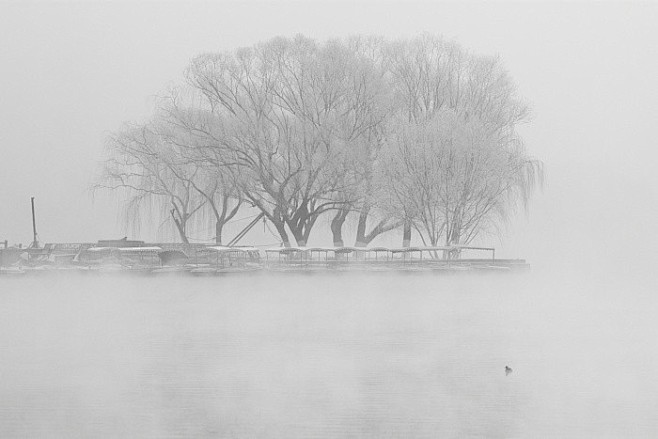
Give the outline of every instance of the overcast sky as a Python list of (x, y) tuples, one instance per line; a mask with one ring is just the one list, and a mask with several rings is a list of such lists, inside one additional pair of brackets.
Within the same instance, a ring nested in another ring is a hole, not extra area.
[(522, 130), (530, 153), (545, 162), (548, 179), (546, 190), (535, 197), (528, 215), (521, 214), (513, 222), (500, 246), (509, 255), (539, 259), (567, 245), (574, 255), (602, 254), (655, 257), (649, 244), (658, 244), (658, 187), (656, 178), (658, 102), (658, 5), (644, 3), (524, 3), (296, 2), (57, 2), (0, 2), (0, 240), (28, 243), (31, 239), (30, 196), (36, 196), (39, 234), (42, 242), (88, 241), (125, 235), (117, 216), (118, 206), (102, 196), (94, 202), (88, 191), (103, 157), (103, 138), (126, 121), (140, 121), (150, 116), (154, 95), (179, 82), (189, 59), (200, 53), (249, 45), (279, 35), (291, 36), (297, 33), (320, 39), (363, 33), (394, 37), (415, 35), (424, 31), (452, 38), (478, 54), (498, 54), (533, 108), (533, 119)]

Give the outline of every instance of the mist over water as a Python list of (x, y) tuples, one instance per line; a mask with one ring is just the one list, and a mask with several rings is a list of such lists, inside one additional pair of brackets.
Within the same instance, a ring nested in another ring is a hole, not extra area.
[[(658, 367), (657, 329), (654, 320), (658, 304), (650, 281), (536, 272), (516, 275), (356, 274), (263, 274), (217, 278), (50, 276), (0, 280), (0, 437), (420, 437), (652, 437), (658, 433), (658, 381), (654, 372)], [(506, 377), (505, 365), (514, 370)]]
[[(109, 194), (89, 196), (106, 135), (124, 122), (150, 118), (155, 97), (180, 79), (190, 58), (202, 53), (246, 47), (279, 35), (303, 34), (321, 40), (356, 34), (373, 34), (393, 38), (437, 32), (478, 54), (499, 56), (532, 106), (532, 123), (518, 128), (531, 154), (544, 162), (548, 185), (532, 199), (529, 212), (512, 217), (504, 237), (490, 236), (481, 244), (497, 247), (497, 258), (527, 258), (534, 271), (517, 275), (374, 274), (330, 273), (294, 276), (278, 273), (210, 278), (46, 275), (15, 278), (0, 275), (0, 438), (327, 438), (658, 438), (658, 258), (655, 122), (658, 118), (658, 32), (658, 8), (648, 2), (429, 2), (339, 3), (278, 1), (266, 3), (162, 2), (4, 2), (0, 7), (0, 65), (1, 118), (0, 241), (25, 245), (32, 240), (29, 198), (35, 196), (40, 242), (88, 242), (125, 236), (150, 242), (166, 241), (156, 224), (137, 233), (120, 227), (120, 205)], [(255, 227), (248, 243), (263, 244), (279, 241), (263, 228)], [(381, 245), (400, 246), (402, 236), (391, 233)], [(314, 235), (312, 245), (332, 245), (331, 238)], [(237, 221), (225, 236), (236, 236), (245, 224)], [(212, 238), (212, 229), (194, 239)], [(345, 228), (351, 244), (355, 229)]]

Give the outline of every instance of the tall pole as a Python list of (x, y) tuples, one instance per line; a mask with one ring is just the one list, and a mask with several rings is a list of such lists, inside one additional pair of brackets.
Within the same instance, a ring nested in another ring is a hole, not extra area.
[(33, 230), (33, 241), (32, 245), (34, 248), (38, 248), (39, 246), (37, 239), (36, 223), (35, 218), (35, 216), (34, 197), (31, 197), (32, 216)]

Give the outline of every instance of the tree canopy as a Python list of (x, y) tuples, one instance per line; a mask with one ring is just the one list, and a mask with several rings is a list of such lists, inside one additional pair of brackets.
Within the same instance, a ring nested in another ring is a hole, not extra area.
[(413, 229), (426, 244), (468, 244), (482, 233), (494, 231), (521, 204), (525, 206), (543, 174), (541, 163), (528, 155), (516, 127), (527, 120), (530, 111), (498, 58), (474, 55), (453, 42), (427, 34), (414, 38), (389, 41), (382, 38), (360, 36), (320, 42), (301, 36), (274, 39), (245, 48), (196, 56), (185, 71), (185, 80), (160, 102), (151, 121), (140, 125), (128, 125), (108, 138), (108, 154), (98, 186), (126, 192), (126, 202), (136, 213), (144, 202), (157, 200), (171, 218), (182, 240), (187, 242), (188, 222), (193, 216), (211, 213), (216, 225), (216, 242), (222, 242), (222, 228), (242, 208), (255, 209), (274, 225), (283, 245), (306, 245), (321, 217), (327, 217), (335, 245), (343, 245), (343, 224), (352, 216), (357, 223), (355, 245), (364, 246), (381, 234), (402, 226), (407, 246)]

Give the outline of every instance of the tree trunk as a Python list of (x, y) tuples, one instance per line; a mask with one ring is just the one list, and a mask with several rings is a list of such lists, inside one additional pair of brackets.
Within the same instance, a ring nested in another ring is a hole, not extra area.
[(295, 238), (296, 243), (298, 247), (305, 247), (306, 245), (306, 241), (303, 235), (304, 234), (299, 233), (299, 231), (293, 231), (293, 235)]
[(288, 223), (289, 227), (298, 247), (306, 247), (306, 237), (304, 231), (304, 222), (301, 222), (301, 224), (292, 224)]
[(370, 210), (370, 207), (365, 207), (360, 211), (355, 247), (365, 247), (371, 243), (376, 237), (384, 233), (399, 227), (402, 223), (398, 221), (392, 220), (389, 218), (380, 220), (374, 228), (370, 232), (366, 234), (367, 222)]
[(274, 225), (282, 240), (284, 247), (290, 247), (290, 242), (289, 237), (285, 229), (285, 223), (282, 221), (276, 220), (276, 221), (271, 219)]
[(359, 214), (359, 218), (357, 228), (355, 247), (365, 247), (370, 242), (366, 242), (366, 238), (365, 233), (366, 235), (367, 220), (370, 210), (370, 206), (364, 206), (361, 210)]
[(411, 222), (407, 221), (404, 222), (403, 231), (403, 242), (402, 246), (405, 247), (410, 247), (411, 241), (411, 233), (412, 231), (411, 226)]
[(215, 228), (216, 230), (215, 243), (218, 245), (222, 245), (222, 239), (223, 223), (217, 219)]
[(293, 217), (286, 220), (288, 227), (292, 233), (298, 246), (302, 247), (306, 246), (311, 231), (317, 218), (317, 214), (308, 214), (309, 210), (305, 207), (297, 210), (297, 211)]
[[(459, 245), (461, 236), (461, 232), (460, 227), (455, 226), (454, 228), (453, 226), (452, 232), (450, 238), (449, 245)], [(451, 259), (459, 259), (461, 251), (459, 250), (455, 250), (450, 252), (449, 257)]]
[(342, 236), (342, 228), (350, 209), (342, 208), (338, 210), (331, 222), (331, 229), (333, 237), (333, 245), (336, 247), (344, 247), (344, 242)]
[(183, 243), (188, 244), (189, 244), (189, 240), (186, 236), (185, 228), (186, 222), (186, 220), (181, 219), (180, 221), (175, 215), (175, 211), (173, 208), (170, 213), (171, 213), (173, 219), (179, 233), (181, 239)]

